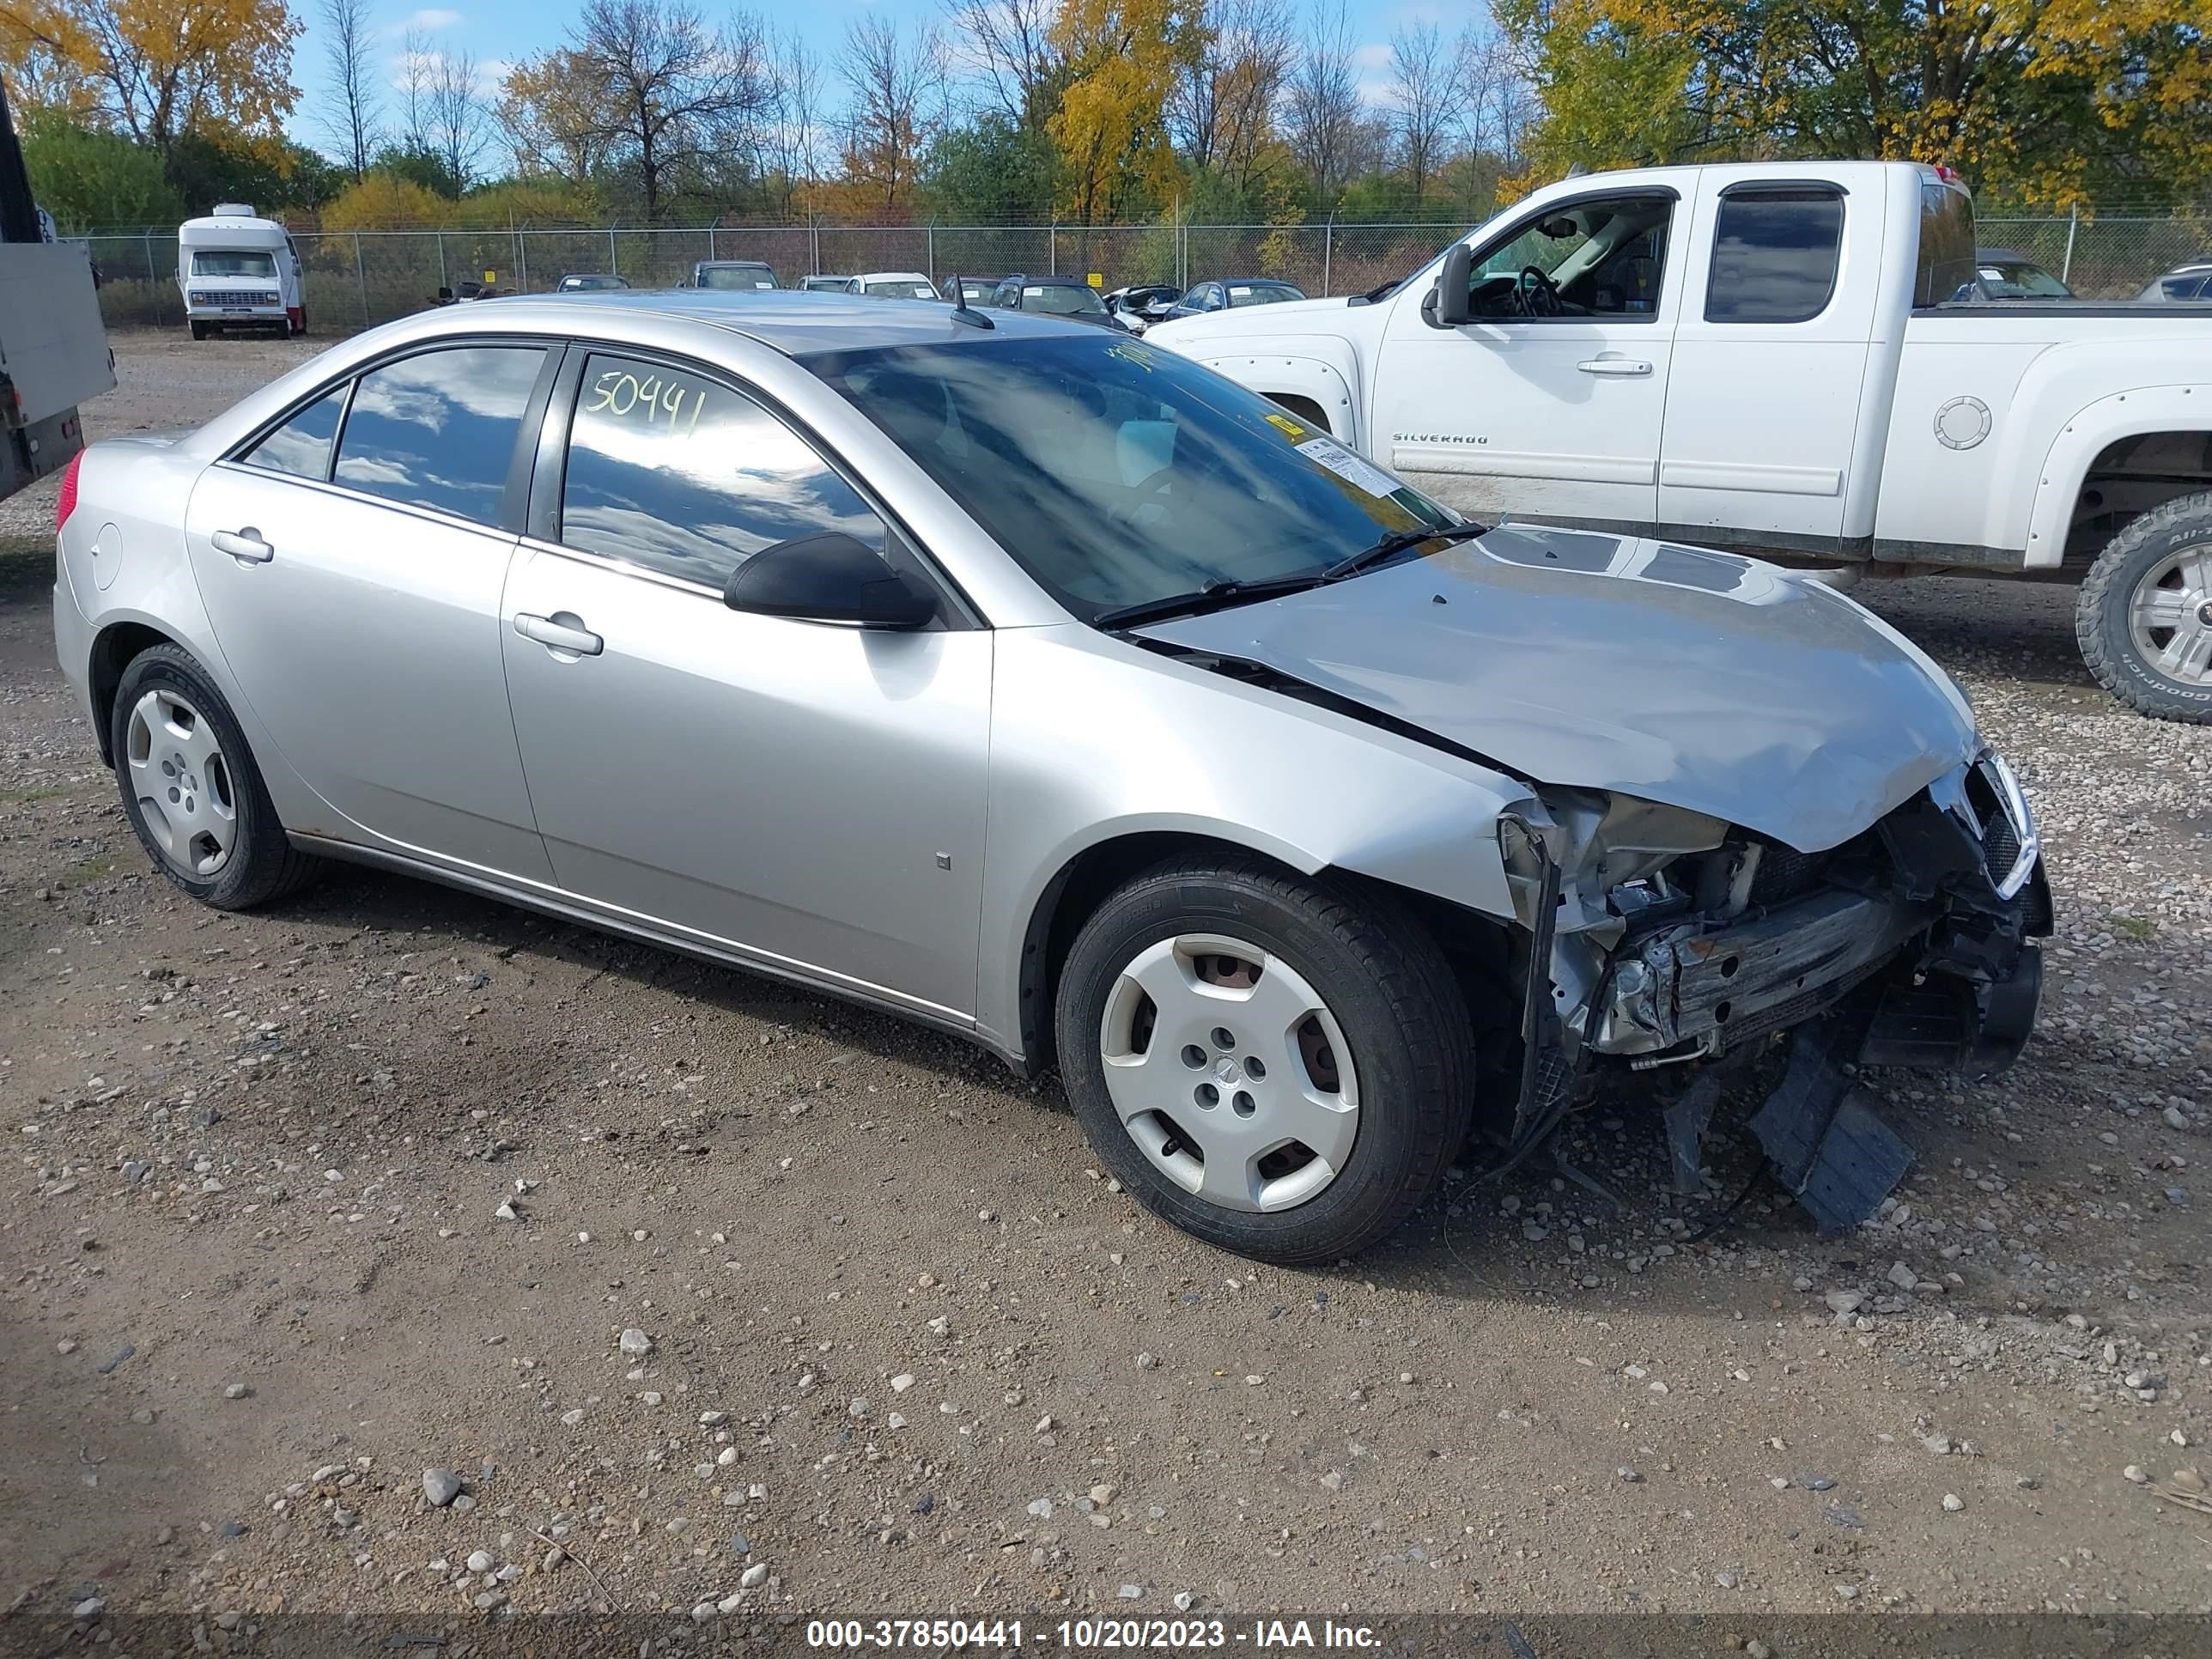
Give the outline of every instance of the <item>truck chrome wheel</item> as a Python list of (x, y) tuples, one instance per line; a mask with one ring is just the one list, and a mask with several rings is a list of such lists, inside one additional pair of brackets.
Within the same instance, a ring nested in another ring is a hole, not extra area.
[(1358, 1085), (1353, 1060), (1334, 1015), (1309, 982), (1281, 958), (1248, 943), (1217, 934), (1182, 934), (1152, 944), (1125, 965), (1107, 999), (1098, 1036), (1105, 1086), (1126, 1132), (1154, 1166), (1188, 1193), (1225, 1209), (1258, 1212), (1290, 1209), (1316, 1196), (1338, 1177), (1350, 1158), (1359, 1126)]
[(2134, 644), (2150, 669), (2164, 677), (2191, 687), (2212, 684), (2212, 543), (2175, 550), (2142, 574), (2130, 600), (2130, 628)]
[(228, 862), (238, 833), (238, 811), (231, 771), (210, 722), (184, 696), (167, 686), (149, 690), (133, 704), (127, 726), (125, 760), (127, 782), (148, 834), (165, 860), (182, 872), (203, 880), (217, 875)]

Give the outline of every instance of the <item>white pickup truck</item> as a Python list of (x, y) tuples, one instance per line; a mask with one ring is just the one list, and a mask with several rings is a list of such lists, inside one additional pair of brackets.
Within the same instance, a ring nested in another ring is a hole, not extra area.
[(2146, 714), (2212, 723), (2212, 306), (1978, 301), (1972, 201), (1948, 175), (1912, 163), (1723, 164), (1584, 174), (1544, 187), (1458, 241), (1413, 276), (1365, 295), (1225, 312), (1155, 325), (1146, 338), (1211, 365), (1470, 515), (1587, 526), (1887, 574), (1950, 573), (2081, 580), (2076, 629), (2087, 663), (2106, 688)]

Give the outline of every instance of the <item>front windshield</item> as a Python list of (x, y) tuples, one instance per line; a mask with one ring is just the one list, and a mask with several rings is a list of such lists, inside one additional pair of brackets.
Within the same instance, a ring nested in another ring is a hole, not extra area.
[(1104, 306), (1097, 295), (1087, 286), (1069, 283), (1025, 285), (1023, 290), (1022, 309), (1056, 314), (1104, 314)]
[(1235, 308), (1297, 301), (1306, 297), (1299, 289), (1285, 283), (1232, 283), (1228, 287), (1229, 307)]
[(1978, 267), (1985, 287), (1995, 298), (2070, 298), (2072, 293), (2062, 282), (2039, 266), (2028, 263), (1990, 262)]
[(811, 356), (807, 366), (893, 439), (1058, 600), (1085, 621), (1106, 611), (1200, 590), (1209, 584), (1314, 575), (1391, 533), (1451, 524), (1455, 516), (1268, 401), (1182, 356), (1132, 338), (1086, 332), (1084, 337), (983, 337), (955, 344), (857, 349)]
[(216, 277), (242, 277), (273, 280), (276, 273), (273, 255), (268, 252), (229, 250), (193, 252), (191, 274), (196, 276)]
[(907, 279), (890, 279), (868, 282), (866, 285), (866, 293), (870, 295), (933, 300), (939, 297), (935, 290), (927, 281)]
[(703, 289), (725, 290), (750, 290), (774, 286), (772, 273), (762, 266), (720, 266), (708, 268), (700, 272), (699, 283)]

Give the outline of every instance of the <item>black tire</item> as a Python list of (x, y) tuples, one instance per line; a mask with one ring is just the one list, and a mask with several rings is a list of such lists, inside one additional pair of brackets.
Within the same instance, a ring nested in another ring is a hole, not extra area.
[(202, 322), (194, 321), (190, 324), (191, 336), (195, 342), (204, 342), (209, 337), (209, 329), (207, 325)]
[[(323, 861), (293, 848), (286, 836), (242, 732), (224, 696), (188, 652), (173, 644), (151, 647), (132, 660), (122, 675), (111, 717), (112, 751), (125, 815), (155, 866), (183, 892), (213, 908), (232, 911), (264, 904), (295, 891), (319, 873)], [(149, 829), (131, 783), (128, 759), (131, 712), (147, 690), (166, 686), (179, 693), (213, 727), (228, 773), (229, 793), (236, 822), (235, 839), (227, 860), (210, 878), (198, 878), (171, 861)]]
[(2141, 584), (2174, 554), (2195, 545), (2212, 549), (2212, 492), (2174, 499), (2130, 522), (2102, 550), (2078, 592), (2076, 635), (2086, 662), (2100, 684), (2136, 711), (2154, 718), (2194, 724), (2212, 724), (2212, 682), (2189, 684), (2160, 672), (2136, 640), (2130, 623), (2130, 609)]
[[(1104, 901), (1080, 929), (1060, 973), (1055, 1013), (1060, 1071), (1073, 1109), (1101, 1159), (1148, 1208), (1200, 1238), (1243, 1255), (1289, 1265), (1323, 1262), (1357, 1254), (1389, 1237), (1429, 1194), (1466, 1138), (1471, 1120), (1474, 1047), (1468, 1013), (1444, 957), (1418, 920), (1382, 895), (1349, 892), (1322, 880), (1297, 876), (1261, 860), (1198, 854), (1170, 861), (1132, 880)], [(1100, 1036), (1109, 999), (1125, 966), (1146, 947), (1182, 933), (1218, 934), (1247, 941), (1287, 963), (1319, 994), (1342, 1032), (1359, 1077), (1359, 1117), (1350, 1158), (1329, 1184), (1296, 1206), (1262, 1213), (1228, 1208), (1197, 1196), (1162, 1172), (1125, 1129), (1107, 1087)]]

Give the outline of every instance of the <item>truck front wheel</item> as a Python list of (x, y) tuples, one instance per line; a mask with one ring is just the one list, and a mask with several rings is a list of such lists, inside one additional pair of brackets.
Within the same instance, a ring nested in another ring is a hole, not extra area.
[(2172, 500), (2130, 522), (2103, 550), (2079, 592), (2076, 632), (2085, 659), (2100, 684), (2137, 711), (2158, 719), (2212, 725), (2212, 492)]
[(190, 324), (191, 338), (196, 341), (204, 341), (208, 337), (208, 326), (205, 323), (195, 320)]

